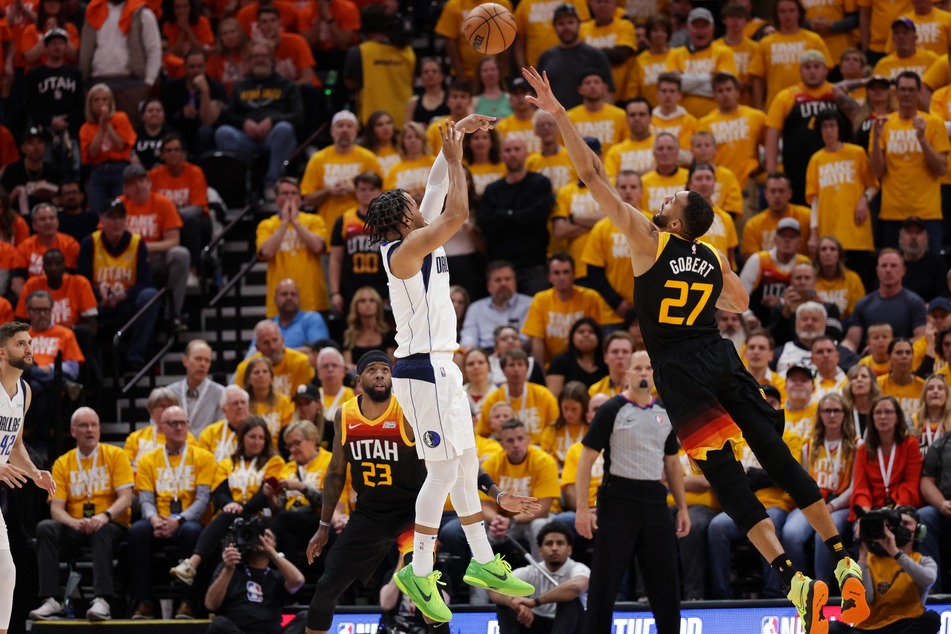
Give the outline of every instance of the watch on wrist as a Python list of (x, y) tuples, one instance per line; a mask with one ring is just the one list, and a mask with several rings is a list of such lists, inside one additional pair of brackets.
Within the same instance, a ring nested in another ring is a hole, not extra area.
[(103, 516), (104, 515), (110, 520), (108, 521), (112, 521), (113, 517), (113, 516), (109, 510), (107, 509), (102, 512)]

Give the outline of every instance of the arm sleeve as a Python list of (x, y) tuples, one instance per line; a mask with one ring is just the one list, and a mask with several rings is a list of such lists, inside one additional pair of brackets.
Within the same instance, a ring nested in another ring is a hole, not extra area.
[(211, 496), (210, 486), (206, 485), (198, 485), (196, 488), (195, 499), (191, 505), (180, 514), (186, 521), (199, 521), (202, 516), (208, 508)]
[(678, 454), (680, 448), (680, 444), (677, 437), (675, 432), (672, 430), (668, 436), (665, 442), (664, 452), (666, 456), (670, 456)]
[(421, 214), (427, 223), (432, 222), (442, 211), (448, 192), (449, 185), (448, 162), (440, 150), (430, 171), (424, 195), (419, 207)]
[(158, 515), (155, 500), (155, 495), (153, 491), (145, 490), (139, 490), (139, 498), (142, 518), (147, 520), (154, 516)]
[(155, 14), (151, 10), (143, 9), (138, 13), (141, 20), (142, 45), (146, 53), (145, 83), (151, 86), (155, 85), (162, 67), (161, 40), (158, 24)]
[(909, 556), (903, 554), (898, 560), (902, 570), (912, 578), (922, 591), (923, 598), (926, 596), (929, 589), (935, 582), (937, 578), (937, 565), (933, 558), (926, 555), (922, 557), (920, 562), (916, 562)]

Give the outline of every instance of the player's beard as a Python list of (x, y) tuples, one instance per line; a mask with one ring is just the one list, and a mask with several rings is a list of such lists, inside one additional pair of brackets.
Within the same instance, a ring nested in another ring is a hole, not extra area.
[(25, 355), (18, 358), (10, 356), (8, 356), (8, 362), (10, 366), (16, 369), (23, 371), (27, 371), (31, 369), (34, 363), (32, 359), (26, 360)]
[(653, 215), (652, 220), (653, 224), (660, 229), (665, 229), (669, 222), (669, 218), (665, 215), (659, 212)]
[(393, 387), (389, 386), (381, 393), (371, 389), (364, 392), (373, 402), (378, 403), (385, 403), (391, 398), (392, 388)]

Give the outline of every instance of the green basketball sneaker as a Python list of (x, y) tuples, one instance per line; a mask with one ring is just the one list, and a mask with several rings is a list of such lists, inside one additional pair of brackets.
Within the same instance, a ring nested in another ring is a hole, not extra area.
[(469, 585), (492, 590), (504, 595), (520, 597), (528, 596), (534, 593), (535, 587), (511, 574), (512, 569), (510, 564), (497, 554), (494, 560), (484, 564), (479, 564), (474, 558), (470, 561), (463, 579)]
[(814, 580), (798, 572), (792, 582), (790, 590), (787, 596), (796, 608), (801, 618), (806, 634), (828, 634), (829, 624), (822, 612), (828, 597), (828, 587), (822, 580)]
[(394, 580), (400, 591), (410, 598), (423, 615), (433, 621), (440, 622), (449, 622), (452, 617), (452, 613), (446, 605), (442, 597), (439, 586), (445, 584), (440, 581), (441, 572), (435, 571), (424, 577), (417, 576), (413, 573), (411, 565), (406, 565), (394, 575)]

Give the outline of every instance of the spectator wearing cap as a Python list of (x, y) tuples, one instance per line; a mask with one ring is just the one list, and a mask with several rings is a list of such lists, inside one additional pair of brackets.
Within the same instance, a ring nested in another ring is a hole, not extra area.
[(346, 211), (358, 205), (355, 190), (354, 178), (364, 172), (374, 172), (382, 177), (382, 172), (377, 157), (370, 151), (356, 144), (359, 125), (356, 115), (345, 109), (334, 114), (329, 131), (334, 143), (312, 156), (308, 162), (301, 183), (301, 192), (305, 204), (315, 208), (327, 227), (333, 227), (336, 220)]
[(397, 21), (382, 5), (371, 4), (363, 7), (361, 14), (361, 30), (365, 40), (357, 46), (351, 46), (347, 52), (342, 75), (346, 89), (357, 94), (358, 113), (359, 121), (365, 124), (374, 111), (383, 110), (390, 114), (396, 129), (400, 129), (404, 122), (405, 112), (402, 107), (413, 95), (413, 85), (416, 57), (413, 47), (404, 42), (402, 35), (395, 32), (399, 29)]
[[(448, 0), (444, 5), (433, 30), (438, 35), (444, 38), (446, 53), (452, 65), (453, 74), (457, 78), (472, 82), (476, 79), (478, 72), (478, 67), (483, 56), (466, 42), (463, 24), (468, 12), (478, 5), (478, 0)], [(500, 4), (511, 11), (513, 7), (509, 0), (500, 0)]]
[(583, 136), (594, 138), (600, 143), (599, 156), (603, 156), (600, 151), (606, 152), (615, 144), (625, 140), (627, 133), (626, 116), (624, 110), (607, 102), (607, 93), (608, 85), (598, 72), (589, 72), (582, 76), (577, 91), (582, 97), (582, 103), (566, 111), (569, 119)]
[(899, 233), (899, 248), (902, 254), (905, 270), (902, 282), (903, 287), (913, 292), (927, 302), (939, 296), (945, 297), (949, 294), (946, 281), (948, 266), (943, 257), (930, 251), (924, 222), (916, 216), (912, 216), (902, 221)]
[(642, 176), (642, 198), (639, 207), (645, 214), (652, 215), (659, 212), (664, 200), (669, 196), (674, 196), (677, 192), (685, 189), (688, 181), (688, 170), (679, 166), (679, 142), (673, 134), (667, 131), (658, 133), (654, 136), (653, 149), (655, 168)]
[(112, 89), (105, 82), (91, 86), (86, 96), (85, 107), (85, 121), (79, 132), (82, 163), (89, 168), (89, 177), (85, 187), (90, 208), (99, 214), (113, 199), (122, 194), (123, 184), (123, 171), (129, 163), (136, 140), (136, 133), (126, 112), (117, 111)]
[(34, 126), (26, 129), (20, 145), (22, 159), (7, 166), (4, 170), (0, 183), (9, 194), (13, 206), (20, 206), (20, 212), (23, 216), (23, 201), (28, 211), (41, 202), (50, 202), (56, 194), (63, 179), (63, 173), (57, 165), (44, 160), (48, 135), (43, 129)]
[(221, 82), (207, 74), (207, 53), (201, 48), (195, 48), (184, 57), (185, 76), (166, 82), (162, 91), (162, 100), (170, 125), (181, 133), (190, 156), (199, 156), (214, 148), (214, 137), (215, 129), (227, 98), (227, 91)]
[(177, 329), (184, 330), (185, 326), (182, 319), (182, 309), (187, 288), (190, 263), (189, 251), (180, 245), (183, 222), (174, 203), (163, 195), (153, 191), (151, 178), (143, 166), (135, 164), (128, 166), (124, 172), (124, 192), (120, 199), (127, 211), (127, 225), (130, 231), (141, 236), (146, 246), (153, 272), (162, 278), (171, 295), (171, 317)]
[[(540, 111), (527, 101), (526, 96), (534, 94), (531, 87), (525, 79), (519, 76), (511, 80), (509, 87), (509, 103), (512, 110), (511, 114), (497, 121), (494, 128), (498, 134), (501, 140), (513, 136), (522, 138), (530, 154), (542, 151), (542, 146), (544, 142), (537, 133), (535, 127), (536, 113)], [(557, 144), (558, 134), (555, 128), (554, 136)], [(567, 158), (567, 150), (563, 153)]]
[(608, 58), (611, 65), (613, 82), (616, 89), (616, 102), (622, 102), (639, 94), (637, 80), (637, 64), (633, 57), (638, 49), (635, 28), (632, 20), (616, 16), (617, 4), (609, 0), (592, 0), (590, 4), (592, 19), (581, 24), (580, 36), (583, 41), (602, 50)]
[(767, 249), (762, 249), (749, 254), (740, 273), (740, 279), (745, 289), (751, 296), (751, 308), (762, 323), (769, 323), (769, 316), (772, 309), (782, 305), (784, 294), (790, 282), (793, 267), (799, 263), (809, 263), (808, 257), (798, 253), (802, 240), (800, 222), (794, 218), (787, 217), (779, 220), (771, 246)]
[(186, 346), (182, 359), (186, 374), (184, 378), (168, 385), (168, 389), (175, 393), (179, 398), (179, 403), (186, 413), (190, 422), (190, 431), (198, 437), (204, 428), (224, 417), (220, 405), (224, 386), (214, 381), (209, 377), (212, 361), (212, 348), (207, 341), (200, 339), (192, 339)]
[(938, 54), (917, 45), (918, 38), (916, 24), (908, 17), (900, 17), (891, 24), (891, 34), (890, 41), (893, 45), (893, 51), (874, 64), (873, 75), (881, 75), (893, 80), (902, 72), (910, 71), (921, 77), (932, 63), (938, 58)]
[(942, 245), (942, 227), (940, 178), (946, 174), (948, 164), (949, 138), (940, 119), (918, 109), (921, 80), (914, 72), (902, 72), (895, 79), (898, 110), (885, 117), (879, 117), (873, 124), (869, 150), (872, 174), (881, 181), (882, 197), (879, 218), (879, 240), (875, 241), (880, 246), (897, 247), (900, 224), (908, 217), (917, 216), (923, 220), (928, 234), (929, 249), (934, 253), (940, 253)]
[(245, 78), (235, 84), (230, 103), (222, 112), (219, 120), (221, 124), (215, 132), (215, 142), (219, 150), (246, 155), (268, 154), (268, 168), (264, 178), (265, 188), (274, 188), (285, 162), (293, 152), (297, 144), (296, 126), (302, 125), (304, 114), (300, 91), (296, 84), (276, 73), (272, 46), (267, 42), (255, 41), (248, 48), (249, 73)]
[[(110, 337), (134, 314), (143, 308), (157, 292), (152, 283), (152, 271), (145, 242), (142, 237), (127, 230), (127, 211), (121, 200), (116, 200), (100, 214), (102, 228), (81, 241), (77, 271), (91, 282), (97, 301), (101, 333)], [(133, 326), (128, 342), (129, 347), (125, 367), (127, 371), (139, 371), (144, 365), (146, 355), (159, 314), (159, 304), (152, 305)]]
[(951, 353), (951, 339), (946, 335), (951, 334), (951, 302), (944, 297), (936, 297), (929, 302), (927, 310), (925, 335), (913, 341), (915, 374), (920, 377), (927, 378), (933, 373), (939, 373), (947, 382), (951, 369), (946, 362)]
[(852, 321), (843, 344), (857, 352), (863, 351), (865, 344), (865, 331), (872, 324), (886, 323), (892, 326), (893, 336), (916, 339), (924, 334), (926, 323), (925, 303), (918, 295), (903, 287), (905, 267), (901, 253), (893, 248), (884, 248), (879, 252), (876, 269), (878, 288), (858, 301), (852, 314)]
[[(539, 72), (552, 71), (548, 73), (554, 94), (567, 110), (583, 104), (584, 99), (579, 88), (584, 78), (592, 73), (598, 74), (607, 85), (608, 92), (613, 95), (616, 90), (612, 78), (610, 61), (603, 51), (584, 42), (580, 36), (580, 21), (578, 8), (572, 3), (565, 3), (557, 6), (552, 17), (552, 23), (559, 42), (555, 45), (545, 48), (538, 58), (536, 66)], [(519, 36), (516, 42), (516, 48), (524, 37), (520, 27)], [(522, 2), (515, 13), (522, 12)], [(536, 1), (528, 4), (541, 4)], [(584, 10), (587, 14), (587, 3)]]
[(317, 437), (318, 445), (326, 449), (331, 448), (334, 433), (333, 426), (326, 426), (321, 399), (320, 389), (315, 385), (311, 383), (299, 385), (292, 395), (292, 399), (295, 407), (294, 421), (305, 420), (311, 422), (318, 431)]
[(669, 56), (667, 70), (681, 74), (681, 87), (685, 97), (682, 105), (690, 114), (699, 119), (714, 110), (712, 79), (715, 74), (723, 72), (737, 74), (733, 52), (727, 47), (714, 41), (714, 21), (711, 12), (707, 9), (699, 7), (691, 10), (687, 18), (688, 45), (674, 48)]
[(39, 203), (31, 210), (31, 216), (33, 235), (16, 247), (21, 256), (21, 261), (25, 268), (14, 272), (14, 276), (19, 274), (26, 278), (43, 275), (43, 255), (53, 248), (63, 253), (67, 270), (75, 270), (80, 246), (74, 238), (59, 231), (58, 211), (51, 203)]
[(818, 400), (813, 398), (816, 388), (816, 371), (808, 357), (805, 361), (790, 366), (785, 372), (785, 387), (786, 399), (783, 403), (783, 409), (785, 413), (786, 429), (792, 431), (801, 438), (808, 437), (816, 414)]
[(759, 53), (751, 59), (749, 70), (753, 84), (753, 106), (767, 111), (780, 91), (796, 85), (800, 79), (800, 56), (807, 51), (816, 51), (821, 53), (824, 65), (831, 68), (835, 64), (822, 37), (815, 32), (802, 28), (805, 18), (802, 5), (795, 0), (779, 0), (774, 7), (774, 18), (779, 29), (761, 40)]
[(505, 177), (488, 185), (478, 206), (477, 223), (485, 236), (488, 247), (487, 261), (506, 260), (514, 265), (519, 291), (531, 295), (547, 288), (546, 255), (549, 239), (548, 228), (549, 216), (555, 202), (550, 180), (541, 174), (528, 171), (525, 164), (527, 156), (525, 144), (520, 138), (510, 137), (501, 143), (501, 157), (506, 166)]
[[(561, 38), (557, 33), (557, 22), (560, 15), (568, 16), (573, 15), (577, 23), (591, 19), (588, 3), (582, 0), (571, 0), (560, 4), (546, 0), (529, 0), (517, 3), (514, 14), (516, 19), (517, 35), (513, 49), (516, 67), (534, 66), (540, 70), (541, 55), (550, 48), (557, 46)], [(567, 93), (571, 94), (577, 85), (577, 81), (571, 81)], [(569, 107), (556, 90), (555, 94), (564, 106)], [(560, 70), (567, 70), (568, 66), (556, 67)], [(555, 81), (554, 73), (549, 79)], [(578, 101), (570, 105), (577, 105)]]
[(764, 191), (767, 208), (755, 215), (745, 223), (740, 247), (742, 256), (746, 258), (759, 251), (771, 249), (774, 245), (779, 223), (788, 218), (796, 220), (798, 230), (803, 237), (796, 249), (804, 255), (807, 251), (807, 245), (810, 239), (811, 211), (808, 207), (791, 203), (793, 194), (791, 180), (787, 173), (773, 172), (767, 175)]
[(116, 109), (126, 114), (135, 125), (139, 119), (139, 105), (151, 91), (161, 72), (162, 52), (161, 39), (156, 16), (143, 0), (93, 0), (87, 5), (81, 39), (79, 67), (87, 84), (105, 83), (116, 95)]
[[(918, 36), (917, 45), (921, 48), (934, 53), (939, 57), (947, 55), (951, 46), (951, 14), (941, 7), (936, 7), (929, 0), (912, 0), (910, 4), (912, 10), (902, 16), (907, 18), (915, 25)], [(895, 50), (895, 45), (892, 39), (891, 33), (885, 49), (890, 53)]]
[[(837, 110), (832, 84), (827, 81), (828, 71), (827, 53), (816, 50), (807, 50), (799, 55), (800, 83), (781, 90), (770, 103), (766, 122), (765, 151), (766, 168), (768, 172), (775, 172), (781, 162), (788, 177), (792, 192), (792, 201), (798, 204), (805, 204), (806, 174), (809, 158), (824, 146), (822, 138), (814, 132), (814, 118), (821, 110)], [(848, 121), (843, 117), (840, 121), (840, 134), (844, 136), (849, 130)], [(802, 101), (808, 102), (810, 107), (799, 107)], [(780, 141), (782, 141), (782, 154), (780, 154)]]

